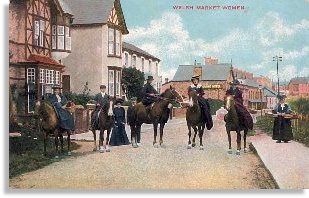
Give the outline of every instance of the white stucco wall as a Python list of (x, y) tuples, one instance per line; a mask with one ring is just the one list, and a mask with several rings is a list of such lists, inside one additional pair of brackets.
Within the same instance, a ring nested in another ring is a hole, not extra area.
[(102, 59), (104, 49), (102, 43), (102, 26), (90, 26), (84, 27), (71, 27), (72, 49), (70, 55), (63, 60), (65, 67), (66, 65), (64, 75), (70, 75), (71, 81), (71, 91), (75, 93), (81, 93), (87, 81), (89, 84), (88, 86), (91, 90), (91, 94), (94, 94), (98, 92), (100, 84), (104, 83), (104, 80), (102, 80), (103, 72), (102, 65), (103, 57)]

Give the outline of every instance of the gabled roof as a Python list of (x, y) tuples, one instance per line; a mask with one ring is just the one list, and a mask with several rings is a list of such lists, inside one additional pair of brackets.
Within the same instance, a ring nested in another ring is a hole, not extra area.
[(264, 87), (263, 91), (263, 95), (266, 97), (277, 97), (277, 93), (273, 90), (267, 87)]
[(30, 62), (38, 64), (51, 65), (62, 67), (63, 67), (65, 66), (59, 63), (55, 60), (49, 57), (43, 55), (35, 54), (31, 54), (29, 57), (27, 62)]
[(251, 86), (249, 87), (259, 88), (259, 86), (262, 86), (260, 84), (253, 79), (239, 79), (239, 80), (242, 85)]
[(63, 13), (68, 14), (74, 15), (72, 14), (74, 14), (70, 8), (66, 3), (64, 0), (56, 0), (58, 1), (61, 8), (63, 12)]
[(123, 13), (121, 7), (120, 0), (62, 0), (72, 11), (74, 15), (73, 25), (80, 25), (101, 24), (107, 24), (108, 20), (109, 17), (111, 12), (115, 5), (116, 12), (119, 13), (118, 17), (119, 17), (121, 25), (123, 26), (123, 34), (128, 34), (128, 32), (125, 21)]
[(141, 56), (150, 58), (154, 60), (160, 61), (160, 59), (154, 56), (143, 50), (132, 44), (125, 42), (124, 41), (122, 47), (124, 51), (126, 50), (134, 52), (138, 55), (142, 55)]
[(202, 75), (201, 80), (216, 81), (214, 80), (222, 81), (226, 81), (230, 74), (230, 65), (228, 64), (213, 64), (211, 65), (179, 65), (179, 66), (174, 76), (172, 81), (190, 81), (193, 74), (194, 67), (202, 67)]

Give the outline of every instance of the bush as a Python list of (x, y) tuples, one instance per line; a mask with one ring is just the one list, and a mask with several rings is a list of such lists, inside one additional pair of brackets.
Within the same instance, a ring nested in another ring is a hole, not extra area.
[(85, 107), (86, 109), (86, 104), (95, 97), (93, 96), (91, 96), (90, 93), (90, 89), (88, 87), (88, 82), (85, 83), (84, 88), (82, 94), (72, 93), (73, 92), (64, 93), (64, 96), (68, 99), (66, 100), (74, 102), (75, 105), (81, 105)]
[(213, 99), (209, 98), (208, 101), (210, 105), (211, 113), (211, 115), (215, 115), (217, 110), (221, 108), (220, 107), (224, 105), (224, 102), (221, 100), (217, 99)]
[(144, 77), (144, 73), (140, 71), (135, 68), (124, 68), (122, 72), (122, 84), (124, 84), (127, 89), (127, 95), (128, 99), (131, 99), (133, 97), (137, 97), (138, 101), (140, 101), (141, 97), (141, 91), (143, 87), (145, 79)]

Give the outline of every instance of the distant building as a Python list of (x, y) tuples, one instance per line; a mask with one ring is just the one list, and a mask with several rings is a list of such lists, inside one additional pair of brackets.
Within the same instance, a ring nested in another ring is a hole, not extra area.
[(205, 65), (213, 65), (218, 64), (218, 59), (210, 57), (206, 57), (204, 58), (205, 60)]
[(296, 77), (291, 79), (288, 85), (288, 95), (294, 97), (309, 97), (309, 77)]
[(145, 74), (145, 79), (150, 75), (154, 77), (154, 83), (153, 81), (154, 87), (155, 89), (160, 92), (160, 91), (162, 84), (161, 76), (159, 75), (160, 65), (160, 59), (154, 56), (143, 50), (132, 44), (125, 42), (123, 42), (122, 51), (122, 63), (123, 67), (130, 67), (135, 68), (139, 70)]
[(254, 77), (254, 80), (258, 83), (264, 86), (268, 87), (272, 87), (272, 84), (271, 79), (267, 78), (269, 77), (262, 76), (258, 76), (260, 77)]

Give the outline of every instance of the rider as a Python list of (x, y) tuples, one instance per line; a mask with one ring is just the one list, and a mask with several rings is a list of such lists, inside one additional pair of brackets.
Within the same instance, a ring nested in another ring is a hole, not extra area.
[(154, 80), (153, 76), (148, 76), (147, 81), (147, 82), (144, 86), (141, 93), (142, 95), (142, 102), (147, 108), (147, 113), (149, 113), (151, 109), (151, 104), (152, 104), (157, 100), (156, 95), (157, 97), (158, 93), (151, 84), (152, 84), (153, 80)]
[(253, 121), (252, 117), (246, 108), (243, 104), (243, 94), (239, 87), (240, 86), (240, 82), (236, 79), (230, 83), (230, 89), (226, 91), (226, 95), (232, 95), (234, 96), (236, 111), (238, 115), (240, 122), (247, 128), (251, 130), (253, 129)]
[(206, 126), (209, 131), (213, 126), (213, 123), (212, 118), (210, 112), (210, 106), (208, 102), (203, 96), (205, 94), (202, 86), (199, 82), (199, 76), (192, 76), (191, 80), (192, 84), (188, 87), (188, 96), (190, 92), (194, 90), (195, 92), (196, 90), (198, 98), (198, 102), (202, 110), (204, 116), (203, 116), (206, 122)]
[(65, 96), (63, 96), (60, 92), (61, 87), (59, 86), (55, 86), (51, 88), (54, 90), (54, 93), (50, 95), (47, 99), (54, 107), (59, 118), (59, 127), (66, 130), (75, 130), (75, 126), (74, 119), (71, 113), (65, 108), (68, 102)]
[(94, 99), (96, 103), (96, 107), (94, 111), (92, 112), (91, 117), (91, 129), (95, 129), (97, 125), (97, 121), (99, 117), (99, 112), (100, 114), (101, 107), (105, 106), (108, 102), (110, 97), (106, 92), (106, 86), (104, 85), (100, 85), (100, 93), (97, 94)]

